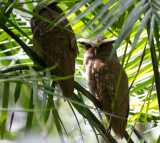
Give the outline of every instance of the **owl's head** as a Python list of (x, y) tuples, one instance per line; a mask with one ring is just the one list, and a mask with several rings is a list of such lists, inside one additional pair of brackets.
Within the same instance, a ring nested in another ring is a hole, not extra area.
[(116, 41), (118, 39), (116, 38), (108, 38), (108, 39), (102, 36), (97, 36), (99, 37), (90, 38), (92, 39), (87, 39), (81, 38), (77, 40), (80, 44), (84, 45), (86, 48), (89, 47), (96, 48), (100, 48), (100, 46), (105, 44), (106, 45), (110, 45)]

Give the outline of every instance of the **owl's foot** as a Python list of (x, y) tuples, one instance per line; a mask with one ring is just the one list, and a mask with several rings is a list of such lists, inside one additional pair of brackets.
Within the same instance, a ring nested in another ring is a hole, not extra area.
[(108, 136), (110, 136), (111, 128), (111, 124), (109, 124), (108, 128), (106, 130), (106, 136), (110, 137)]
[(111, 116), (108, 122), (109, 122), (108, 128), (106, 130), (106, 134), (109, 138), (111, 132), (112, 122), (112, 118)]

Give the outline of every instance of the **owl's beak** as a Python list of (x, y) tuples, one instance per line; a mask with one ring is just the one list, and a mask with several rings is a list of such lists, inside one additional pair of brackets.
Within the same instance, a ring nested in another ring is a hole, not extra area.
[(97, 48), (94, 48), (94, 54), (96, 57), (97, 53)]

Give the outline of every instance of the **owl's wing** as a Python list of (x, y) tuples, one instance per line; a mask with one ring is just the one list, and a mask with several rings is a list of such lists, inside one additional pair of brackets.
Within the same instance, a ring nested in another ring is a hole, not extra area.
[[(128, 78), (126, 73), (124, 69), (122, 71), (120, 83), (119, 85), (117, 97), (115, 99), (113, 111), (114, 114), (121, 117), (125, 118), (126, 119), (117, 118), (113, 118), (112, 125), (111, 125), (113, 130), (116, 134), (118, 136), (121, 138), (123, 138), (125, 130), (127, 123), (127, 119), (129, 112), (129, 101), (128, 84)], [(111, 71), (116, 81), (116, 85), (117, 83), (120, 72), (121, 65), (120, 64), (118, 60), (113, 58), (110, 62), (109, 64), (111, 68)]]
[[(31, 20), (31, 28), (33, 33), (34, 47), (35, 51), (41, 56), (46, 63), (47, 67), (51, 67), (55, 65), (56, 64), (58, 64), (58, 67), (53, 70), (52, 71), (53, 74), (57, 76), (72, 76), (70, 79), (64, 80), (60, 82), (60, 86), (62, 90), (64, 96), (68, 97), (72, 97), (73, 96), (74, 82), (74, 77), (73, 79), (75, 68), (75, 57), (77, 56), (78, 48), (77, 48), (75, 36), (70, 26), (65, 29), (61, 27), (65, 27), (65, 24), (66, 26), (68, 22), (69, 21), (65, 20), (60, 23), (61, 26), (57, 26), (53, 25), (49, 26), (50, 24), (45, 21), (42, 20), (35, 17), (34, 16)], [(54, 20), (57, 16), (58, 15), (52, 12), (47, 9), (43, 9), (40, 13), (40, 15), (47, 19), (52, 20)], [(55, 5), (52, 5), (48, 7), (59, 13), (63, 12), (62, 11), (59, 7)]]
[[(129, 109), (129, 100), (128, 85), (128, 78), (126, 73), (124, 69), (122, 69), (121, 79), (120, 82), (118, 90), (117, 100), (116, 100), (117, 102), (115, 104), (120, 107), (123, 105), (125, 106), (126, 104), (125, 111), (128, 107)], [(120, 71), (121, 66), (118, 60), (119, 59), (113, 59), (115, 58), (111, 59), (111, 62), (109, 62), (110, 68), (111, 66), (111, 71), (116, 81), (116, 85), (119, 77)], [(125, 116), (128, 117), (128, 114)], [(117, 108), (116, 110), (118, 110)]]

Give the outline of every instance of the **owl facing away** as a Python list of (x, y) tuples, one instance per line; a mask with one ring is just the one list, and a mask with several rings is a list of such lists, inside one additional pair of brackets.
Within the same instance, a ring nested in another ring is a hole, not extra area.
[[(107, 39), (106, 38), (102, 36), (98, 36), (98, 37), (87, 40), (82, 38), (78, 40), (78, 42), (84, 45), (86, 50), (84, 58), (84, 66), (86, 73), (86, 78), (88, 86), (92, 94), (96, 96), (96, 97), (101, 103), (104, 111), (115, 115), (121, 117), (123, 117), (123, 119), (121, 118), (110, 116), (106, 114), (107, 119), (109, 123), (109, 127), (111, 127), (113, 131), (118, 137), (123, 138), (125, 130), (127, 123), (127, 119), (129, 111), (129, 104), (128, 83), (128, 78), (126, 73), (124, 69), (123, 69), (120, 82), (119, 87), (118, 93), (116, 97), (115, 96), (116, 85), (118, 80), (119, 75), (121, 66), (116, 53), (111, 57), (110, 56), (113, 47), (112, 45), (115, 41), (117, 39), (113, 38)], [(112, 103), (114, 103), (113, 105), (112, 107)]]
[[(61, 89), (64, 96), (67, 97), (71, 98), (73, 96), (74, 84), (74, 78), (73, 78), (75, 70), (75, 59), (77, 55), (78, 51), (76, 40), (74, 33), (71, 27), (72, 26), (65, 27), (68, 23), (67, 19), (65, 19), (58, 24), (60, 25), (56, 25), (56, 26), (36, 17), (37, 16), (33, 16), (31, 20), (31, 29), (33, 34), (34, 48), (34, 49), (39, 56), (45, 61), (47, 67), (52, 67), (56, 64), (59, 64), (56, 68), (51, 71), (53, 75), (60, 76), (58, 77), (68, 76), (72, 76), (71, 78), (64, 80), (60, 81), (59, 84)], [(41, 3), (41, 5), (36, 6), (33, 11), (44, 18), (53, 22), (59, 19), (60, 14), (63, 12), (56, 4), (57, 4), (57, 2), (53, 2), (51, 3)]]

